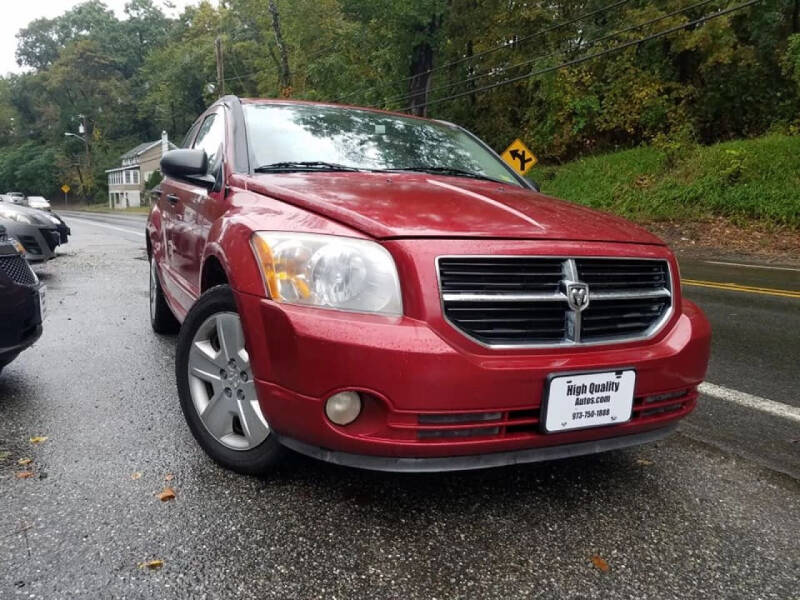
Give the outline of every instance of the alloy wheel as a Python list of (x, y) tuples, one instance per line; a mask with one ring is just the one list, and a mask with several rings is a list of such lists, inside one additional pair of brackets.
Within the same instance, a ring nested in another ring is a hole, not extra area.
[(205, 428), (219, 443), (232, 450), (247, 451), (259, 446), (270, 435), (270, 428), (260, 409), (255, 389), (249, 356), (245, 348), (244, 336), (239, 316), (232, 312), (219, 312), (206, 319), (197, 331), (192, 341), (188, 361), (189, 389), (193, 405)]

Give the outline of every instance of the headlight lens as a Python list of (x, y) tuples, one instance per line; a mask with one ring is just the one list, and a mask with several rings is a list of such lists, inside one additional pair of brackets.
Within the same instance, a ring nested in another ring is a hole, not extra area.
[(60, 224), (60, 220), (55, 217), (51, 215), (47, 215), (50, 221), (55, 224), (58, 225)]
[(272, 299), (278, 302), (360, 312), (402, 316), (402, 303), (399, 280), (393, 259), (387, 250), (375, 242), (327, 235), (268, 232), (258, 232), (253, 235), (252, 246), (263, 273), (267, 289)]

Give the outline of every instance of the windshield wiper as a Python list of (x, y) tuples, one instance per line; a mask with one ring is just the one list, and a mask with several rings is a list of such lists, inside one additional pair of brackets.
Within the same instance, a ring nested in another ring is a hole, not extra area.
[(483, 174), (452, 167), (413, 166), (409, 167), (405, 167), (388, 169), (386, 171), (418, 172), (449, 175), (466, 177), (490, 181), (498, 183), (508, 183), (503, 181), (489, 177)]
[(317, 161), (287, 161), (264, 165), (255, 168), (255, 172), (263, 173), (274, 172), (321, 171), (332, 171), (355, 172), (359, 171), (359, 169), (340, 164)]

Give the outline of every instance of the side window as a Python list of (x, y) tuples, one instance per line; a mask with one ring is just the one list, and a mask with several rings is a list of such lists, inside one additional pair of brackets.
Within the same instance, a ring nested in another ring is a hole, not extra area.
[(213, 167), (217, 164), (223, 147), (225, 134), (224, 125), (224, 118), (221, 112), (215, 112), (207, 117), (203, 122), (198, 133), (192, 148), (204, 149), (209, 159), (209, 165)]
[(196, 123), (192, 125), (192, 126), (185, 136), (181, 144), (181, 148), (191, 148), (192, 142), (199, 127), (200, 123)]

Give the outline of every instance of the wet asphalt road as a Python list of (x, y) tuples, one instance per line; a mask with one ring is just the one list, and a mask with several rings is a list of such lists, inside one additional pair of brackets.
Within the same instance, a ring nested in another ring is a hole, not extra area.
[[(800, 593), (800, 442), (799, 423), (705, 396), (676, 436), (652, 446), (547, 464), (438, 476), (385, 475), (338, 468), (296, 456), (273, 478), (262, 480), (226, 473), (205, 458), (186, 428), (175, 396), (173, 374), (174, 339), (152, 335), (148, 324), (147, 271), (140, 217), (116, 216), (70, 219), (75, 236), (62, 257), (36, 269), (49, 288), (49, 314), (43, 338), (0, 375), (0, 453), (0, 494), (0, 598), (753, 598), (798, 600)], [(693, 287), (685, 292), (704, 307), (716, 328), (709, 382), (797, 406), (800, 300)], [(708, 265), (683, 265), (683, 277), (791, 288), (793, 271), (755, 275), (699, 271)], [(33, 479), (17, 479), (18, 459), (33, 458)], [(165, 504), (154, 498), (167, 485), (173, 486), (178, 498)], [(142, 570), (138, 564), (155, 558), (165, 562), (159, 571)], [(592, 556), (603, 557), (610, 569), (603, 572), (592, 563)], [(30, 444), (31, 436), (48, 436), (42, 444)], [(731, 278), (756, 277), (756, 283)]]

